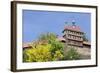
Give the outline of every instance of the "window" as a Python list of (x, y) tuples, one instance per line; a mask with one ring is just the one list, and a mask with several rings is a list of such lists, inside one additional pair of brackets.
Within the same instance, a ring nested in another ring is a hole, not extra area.
[(69, 33), (69, 30), (67, 30), (66, 33)]

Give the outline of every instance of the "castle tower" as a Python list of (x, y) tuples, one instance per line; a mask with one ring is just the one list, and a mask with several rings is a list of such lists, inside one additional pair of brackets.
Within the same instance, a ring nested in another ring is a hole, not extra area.
[(80, 27), (75, 24), (75, 20), (74, 22), (73, 20), (71, 25), (67, 25), (65, 26), (63, 31), (64, 35), (63, 36), (66, 40), (66, 44), (72, 46), (84, 47), (83, 46), (83, 37), (84, 33), (80, 30)]

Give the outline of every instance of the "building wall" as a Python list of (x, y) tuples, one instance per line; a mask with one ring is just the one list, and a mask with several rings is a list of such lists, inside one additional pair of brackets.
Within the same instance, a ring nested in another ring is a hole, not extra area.
[(83, 39), (83, 35), (84, 33), (80, 31), (80, 32), (69, 30), (65, 30), (63, 31), (64, 35), (63, 37), (66, 39), (65, 48), (64, 47), (65, 55), (67, 51), (71, 49), (69, 48), (73, 48), (76, 49), (77, 52), (81, 55), (81, 59), (90, 59), (91, 57), (91, 48), (90, 50), (91, 46), (92, 45), (84, 44), (83, 41), (84, 43)]
[(83, 32), (72, 31), (70, 30), (65, 30), (64, 33), (64, 37), (67, 41), (65, 42), (68, 43), (70, 45), (83, 46), (83, 41), (82, 43), (83, 39)]

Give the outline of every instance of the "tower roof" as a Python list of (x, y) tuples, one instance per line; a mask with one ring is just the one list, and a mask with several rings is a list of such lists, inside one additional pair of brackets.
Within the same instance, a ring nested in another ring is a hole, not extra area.
[(64, 27), (64, 30), (70, 30), (78, 32), (82, 32), (79, 26), (73, 25), (68, 25)]

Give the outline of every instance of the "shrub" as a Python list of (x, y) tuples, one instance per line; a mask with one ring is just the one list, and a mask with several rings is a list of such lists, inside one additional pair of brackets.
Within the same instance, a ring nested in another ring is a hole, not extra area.
[(58, 50), (61, 51), (62, 54), (63, 52), (64, 45), (60, 42), (58, 41), (53, 41), (53, 40), (49, 42), (51, 45), (51, 49), (50, 49), (52, 53), (56, 53), (54, 52)]
[(54, 53), (52, 60), (53, 58), (53, 61), (57, 61), (62, 59), (64, 57), (60, 50), (55, 51), (55, 55)]
[(56, 40), (57, 37), (56, 36), (54, 33), (45, 33), (47, 34), (42, 34), (39, 36), (39, 40), (46, 40), (51, 41), (52, 40)]
[(55, 39), (57, 38), (55, 34), (51, 33), (46, 33), (48, 34), (43, 34), (39, 37), (38, 41), (33, 42), (30, 46), (32, 47), (32, 48), (24, 50), (23, 55), (23, 62), (39, 62), (54, 61), (60, 60), (64, 57), (63, 54), (63, 49), (64, 45), (60, 42)]
[(64, 58), (64, 60), (76, 60), (80, 58), (80, 54), (73, 48), (70, 48), (68, 52), (67, 50), (65, 57)]
[(50, 44), (44, 45), (39, 44), (34, 48), (24, 50), (23, 54), (24, 62), (41, 62), (50, 61), (51, 59), (51, 53), (49, 47), (50, 49)]
[(44, 41), (45, 40), (49, 43), (47, 44), (51, 44), (50, 50), (51, 52), (52, 58), (58, 49), (59, 50), (63, 56), (63, 51), (64, 47), (63, 43), (56, 40), (57, 38), (57, 36), (53, 33), (46, 33), (48, 34), (44, 34), (40, 35), (39, 40), (40, 41)]

